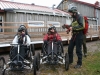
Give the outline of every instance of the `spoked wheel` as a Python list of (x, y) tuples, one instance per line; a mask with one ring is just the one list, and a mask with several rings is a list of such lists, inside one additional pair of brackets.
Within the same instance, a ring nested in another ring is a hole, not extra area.
[(65, 55), (65, 69), (66, 71), (69, 70), (69, 56), (67, 52)]
[(0, 74), (4, 75), (5, 70), (4, 72), (5, 69), (5, 64), (6, 66), (5, 61), (6, 60), (2, 57), (0, 57)]
[(11, 74), (10, 74), (8, 70), (4, 69), (2, 73), (2, 75), (10, 75), (8, 74), (13, 75)]
[(36, 60), (37, 64), (37, 70), (39, 70), (40, 66), (40, 53), (37, 53), (36, 58), (37, 56), (37, 62)]
[(33, 65), (33, 75), (36, 75), (37, 67), (37, 58), (38, 57), (34, 56)]

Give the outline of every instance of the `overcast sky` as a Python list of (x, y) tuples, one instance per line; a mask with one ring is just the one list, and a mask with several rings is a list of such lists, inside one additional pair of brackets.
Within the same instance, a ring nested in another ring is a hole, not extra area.
[[(31, 4), (32, 3), (37, 4), (35, 5), (45, 6), (52, 7), (53, 4), (57, 5), (55, 7), (59, 5), (59, 3), (63, 0), (8, 0), (11, 1), (18, 2)], [(99, 1), (100, 3), (100, 0), (80, 0), (81, 1), (82, 1), (94, 4), (96, 1)]]

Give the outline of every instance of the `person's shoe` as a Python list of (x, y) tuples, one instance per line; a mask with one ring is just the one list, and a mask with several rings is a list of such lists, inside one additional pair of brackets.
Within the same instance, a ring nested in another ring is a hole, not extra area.
[(75, 65), (74, 67), (75, 69), (83, 67), (80, 65)]

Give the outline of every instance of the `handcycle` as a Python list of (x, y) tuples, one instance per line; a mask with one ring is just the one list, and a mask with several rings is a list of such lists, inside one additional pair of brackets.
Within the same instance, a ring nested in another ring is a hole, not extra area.
[[(36, 66), (38, 66), (33, 64), (36, 64), (36, 60), (37, 60), (35, 55), (34, 54), (32, 50), (32, 46), (31, 48), (32, 45), (31, 45), (28, 47), (24, 45), (18, 44), (11, 44), (10, 55), (9, 53), (10, 58), (8, 62), (6, 64), (5, 59), (3, 59), (4, 63), (3, 61), (4, 65), (2, 67), (2, 73), (0, 74), (5, 75), (14, 75), (10, 72), (17, 72), (15, 71), (19, 72), (23, 72), (25, 70), (31, 70), (33, 74), (34, 75), (36, 75)], [(23, 57), (20, 53), (22, 47), (25, 47), (27, 49), (26, 52), (25, 56)], [(16, 48), (16, 52), (17, 51), (15, 56), (13, 56), (13, 52)]]
[(37, 67), (38, 71), (40, 67), (40, 64), (47, 64), (45, 63), (53, 65), (58, 64), (64, 64), (65, 65), (65, 69), (66, 71), (69, 70), (69, 57), (68, 53), (65, 53), (65, 56), (64, 53), (62, 42), (61, 44), (56, 43), (58, 42), (51, 41), (53, 42), (48, 42), (46, 46), (46, 44), (43, 44), (41, 54), (39, 52), (36, 54), (37, 62), (38, 66)]

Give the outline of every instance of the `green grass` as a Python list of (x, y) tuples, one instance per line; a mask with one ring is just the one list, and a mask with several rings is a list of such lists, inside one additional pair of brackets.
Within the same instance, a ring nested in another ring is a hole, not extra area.
[(90, 52), (88, 56), (86, 57), (88, 58), (84, 58), (83, 56), (83, 63), (82, 68), (78, 69), (74, 69), (74, 67), (76, 64), (76, 59), (78, 58), (74, 57), (75, 61), (74, 59), (75, 64), (74, 62), (73, 65), (71, 65), (68, 71), (65, 71), (64, 65), (55, 65), (57, 66), (53, 65), (55, 66), (47, 65), (43, 65), (40, 67), (40, 71), (39, 71), (38, 75), (100, 75), (100, 52), (99, 52), (95, 51), (97, 52), (91, 54)]
[(84, 59), (83, 60), (83, 61), (84, 65), (83, 63), (85, 70), (86, 68), (86, 71), (87, 75), (100, 75), (100, 52), (97, 52), (92, 55), (88, 56), (88, 58)]

